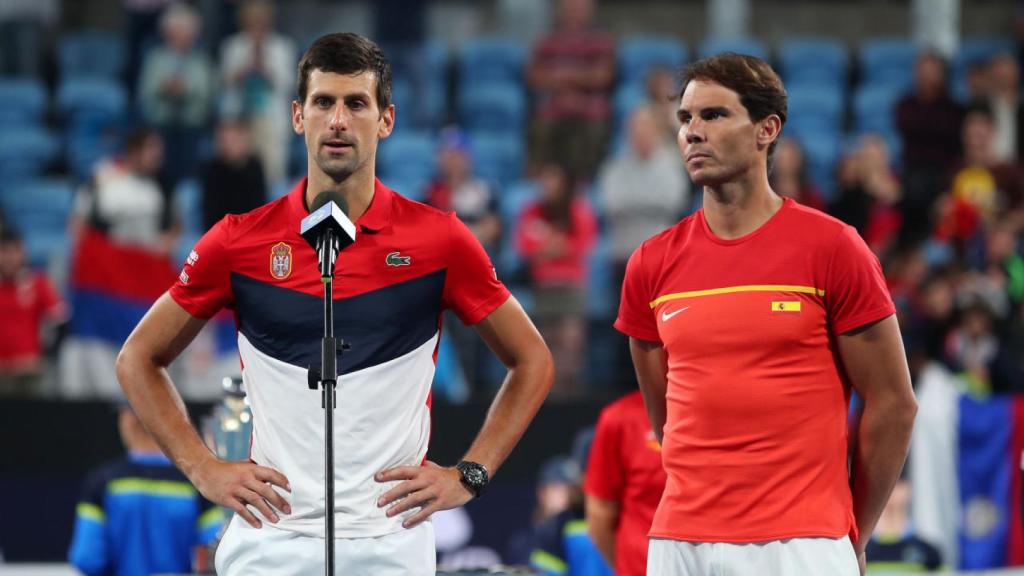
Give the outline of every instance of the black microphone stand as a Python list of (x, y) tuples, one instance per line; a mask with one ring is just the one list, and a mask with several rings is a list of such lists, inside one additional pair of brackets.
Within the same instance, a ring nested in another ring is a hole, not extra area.
[(338, 253), (338, 239), (332, 230), (327, 229), (318, 248), (319, 264), (324, 290), (324, 337), (322, 341), (322, 359), (320, 369), (310, 367), (308, 377), (308, 384), (311, 389), (321, 388), (322, 404), (324, 411), (325, 439), (325, 537), (326, 571), (327, 576), (334, 576), (335, 561), (334, 532), (335, 517), (334, 484), (333, 412), (336, 407), (337, 356), (349, 348), (348, 344), (334, 338), (333, 309), (333, 282), (335, 261)]

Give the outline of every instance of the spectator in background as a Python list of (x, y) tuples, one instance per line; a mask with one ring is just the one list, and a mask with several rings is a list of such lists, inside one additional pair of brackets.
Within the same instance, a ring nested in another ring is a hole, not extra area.
[(467, 134), (458, 128), (450, 127), (442, 130), (439, 140), (437, 177), (428, 185), (426, 201), (430, 205), (445, 211), (453, 211), (470, 229), (487, 251), (493, 254), (501, 233), (501, 222), (497, 212), (497, 195), (490, 183), (474, 175), (472, 159), (472, 144)]
[(180, 179), (195, 177), (199, 153), (199, 146), (209, 115), (213, 94), (213, 69), (205, 53), (195, 46), (200, 27), (200, 20), (195, 10), (184, 4), (175, 4), (164, 12), (160, 20), (162, 43), (153, 48), (147, 55), (141, 73), (139, 92), (141, 111), (145, 121), (160, 130), (165, 143), (164, 181), (172, 188)]
[(222, 510), (203, 498), (163, 453), (126, 404), (119, 409), (118, 428), (128, 455), (91, 471), (85, 482), (81, 499), (76, 508), (74, 531), (69, 552), (69, 562), (86, 575), (136, 575), (164, 573), (190, 573), (208, 568), (202, 547), (210, 545), (219, 534), (225, 520)]
[[(502, 230), (495, 190), (489, 182), (475, 176), (473, 170), (472, 147), (468, 134), (456, 127), (448, 127), (441, 131), (437, 159), (438, 173), (427, 189), (426, 203), (444, 211), (452, 211), (465, 223), (487, 251), (494, 257)], [(473, 329), (460, 322), (449, 312), (445, 322), (446, 329), (452, 337), (462, 370), (471, 384), (478, 387), (487, 381), (486, 360), (489, 354), (486, 345), (477, 335)]]
[(122, 0), (126, 21), (126, 55), (125, 84), (129, 92), (133, 91), (137, 88), (139, 75), (143, 62), (143, 58), (149, 47), (157, 42), (159, 35), (159, 24), (162, 13), (170, 6), (180, 0)]
[(1021, 145), (1022, 133), (1024, 129), (1024, 114), (1021, 110), (1022, 103), (1020, 93), (1020, 75), (1017, 61), (1010, 53), (1004, 53), (993, 58), (989, 65), (989, 100), (995, 121), (996, 131), (994, 147), (995, 159), (1004, 162), (1016, 162), (1024, 157), (1024, 149)]
[(610, 566), (614, 566), (617, 576), (644, 576), (647, 572), (648, 534), (666, 482), (666, 474), (661, 463), (661, 446), (657, 440), (648, 418), (641, 391), (635, 390), (602, 409), (590, 455), (584, 488), (586, 520), (591, 538)]
[(900, 479), (895, 485), (866, 549), (867, 565), (867, 574), (913, 573), (938, 571), (942, 564), (941, 554), (936, 547), (914, 535), (909, 517), (910, 495), (910, 484), (905, 480)]
[(158, 178), (163, 162), (164, 144), (159, 134), (149, 128), (137, 128), (125, 138), (122, 152), (116, 156), (102, 161), (97, 165), (91, 183), (78, 193), (70, 224), (72, 237), (79, 241), (88, 228), (99, 232), (116, 244), (131, 246), (166, 255), (171, 254), (180, 229), (172, 216), (169, 194)]
[(530, 169), (535, 170), (544, 163), (553, 161), (566, 164), (575, 173), (587, 180), (591, 178), (603, 156), (608, 137), (611, 108), (610, 96), (615, 76), (615, 46), (612, 38), (607, 32), (595, 28), (592, 23), (594, 0), (561, 0), (559, 4), (558, 27), (536, 44), (527, 72), (527, 82), (535, 97), (536, 104), (531, 122)]
[(38, 395), (39, 377), (42, 366), (41, 358), (45, 336), (53, 334), (52, 327), (66, 318), (66, 308), (58, 293), (44, 274), (32, 271), (27, 267), (24, 249), (21, 238), (12, 230), (5, 228), (0, 231), (0, 319), (0, 378), (0, 397), (13, 396), (28, 397)]
[(917, 59), (914, 90), (898, 102), (895, 112), (896, 126), (903, 143), (903, 173), (904, 195), (902, 205), (904, 221), (903, 239), (910, 243), (923, 238), (930, 229), (929, 220), (921, 217), (927, 213), (942, 189), (942, 178), (948, 168), (960, 154), (960, 133), (963, 111), (947, 92), (945, 63), (936, 52), (923, 52)]
[(530, 525), (527, 529), (514, 533), (509, 539), (505, 561), (509, 564), (528, 564), (536, 546), (536, 528), (570, 508), (574, 497), (578, 497), (578, 485), (581, 473), (577, 462), (565, 455), (558, 455), (545, 460), (538, 475), (535, 493), (536, 502)]
[(656, 122), (660, 128), (666, 140), (671, 146), (675, 146), (676, 140), (681, 126), (677, 114), (677, 96), (679, 92), (678, 79), (675, 73), (670, 69), (659, 66), (651, 69), (646, 79), (647, 97), (647, 104), (653, 111)]
[[(979, 103), (971, 106), (965, 118), (962, 131), (963, 158), (954, 163), (947, 186), (948, 192), (937, 201), (938, 216), (934, 236), (941, 241), (953, 242), (961, 255), (967, 258), (969, 263), (980, 264), (980, 253), (983, 249), (980, 242), (984, 227), (993, 222), (997, 215), (1009, 210), (1021, 210), (1024, 206), (1024, 175), (1017, 164), (1000, 161), (995, 151), (995, 137), (996, 131), (991, 110), (985, 103)], [(973, 240), (973, 255), (969, 245)]]
[(611, 256), (616, 267), (615, 292), (620, 288), (626, 261), (642, 241), (674, 224), (686, 210), (690, 201), (690, 186), (678, 151), (664, 140), (655, 110), (646, 106), (637, 108), (630, 114), (628, 129), (628, 146), (620, 153), (604, 162), (598, 180), (601, 201), (607, 218), (611, 239)]
[(263, 169), (259, 159), (252, 151), (251, 139), (246, 123), (236, 119), (224, 119), (218, 125), (216, 135), (216, 155), (203, 165), (200, 172), (202, 195), (202, 213), (204, 230), (209, 230), (215, 223), (228, 214), (242, 214), (263, 205), (267, 200), (267, 186)]
[[(599, 192), (611, 238), (610, 255), (612, 263), (611, 292), (617, 300), (625, 273), (626, 263), (633, 251), (646, 239), (674, 224), (690, 205), (690, 184), (674, 140), (665, 139), (664, 125), (659, 122), (664, 111), (658, 108), (642, 106), (630, 113), (628, 129), (628, 146), (616, 156), (605, 161), (598, 178)], [(620, 343), (615, 348), (615, 381), (633, 382), (633, 368), (625, 336), (615, 333), (614, 338)]]
[[(890, 167), (888, 152), (884, 139), (876, 135), (868, 135), (862, 139), (857, 149), (841, 160), (838, 173), (839, 198), (829, 211), (832, 215), (855, 227), (875, 254), (883, 257), (895, 246), (899, 232), (905, 221), (896, 206), (901, 196), (901, 185)], [(916, 214), (913, 218), (922, 219), (922, 214)]]
[(818, 210), (825, 211), (825, 203), (819, 190), (810, 180), (806, 161), (803, 150), (798, 141), (792, 138), (786, 137), (780, 140), (775, 155), (773, 166), (769, 176), (772, 189), (779, 195), (791, 198), (804, 205)]
[(996, 314), (989, 304), (983, 297), (967, 292), (961, 292), (958, 296), (958, 320), (948, 335), (945, 344), (945, 356), (947, 364), (962, 377), (971, 392), (984, 396), (992, 392), (991, 372), (990, 368), (999, 351), (1000, 343), (995, 330)]
[(583, 359), (582, 353), (585, 342), (586, 282), (588, 275), (588, 258), (597, 238), (597, 220), (587, 201), (578, 194), (576, 177), (565, 168), (552, 163), (540, 169), (540, 199), (524, 208), (519, 220), (517, 246), (528, 266), (534, 300), (533, 318), (554, 356), (558, 359), (551, 397), (563, 400), (579, 396), (578, 378)]
[(584, 512), (582, 486), (594, 435), (594, 428), (587, 428), (577, 432), (573, 440), (572, 455), (574, 472), (572, 480), (568, 507), (537, 526), (535, 533), (535, 547), (530, 560), (531, 567), (538, 570), (545, 576), (612, 576), (613, 573), (590, 537), (588, 533)]
[(240, 8), (241, 32), (227, 39), (222, 47), (220, 60), (222, 81), (225, 92), (221, 111), (223, 115), (245, 118), (248, 124), (269, 183), (274, 186), (285, 177), (289, 145), (291, 141), (290, 108), (295, 82), (294, 69), (297, 58), (293, 41), (271, 30), (274, 19), (274, 5), (268, 0), (249, 0)]

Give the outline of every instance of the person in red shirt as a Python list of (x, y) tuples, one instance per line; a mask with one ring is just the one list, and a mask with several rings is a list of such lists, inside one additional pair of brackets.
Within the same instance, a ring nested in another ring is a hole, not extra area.
[(0, 324), (0, 395), (30, 396), (36, 394), (41, 366), (41, 333), (44, 323), (57, 323), (65, 317), (65, 307), (59, 295), (45, 275), (26, 268), (24, 247), (21, 240), (12, 229), (0, 229), (0, 316), (3, 320)]
[(666, 477), (661, 461), (661, 447), (646, 416), (643, 398), (640, 391), (635, 391), (612, 403), (603, 409), (599, 418), (586, 472), (584, 485), (586, 520), (591, 538), (618, 576), (641, 576), (646, 574), (647, 556), (647, 535), (666, 482)]
[(578, 376), (586, 335), (585, 330), (586, 294), (585, 285), (588, 274), (588, 259), (597, 239), (597, 219), (585, 197), (577, 193), (576, 179), (566, 168), (557, 164), (547, 164), (540, 172), (540, 198), (524, 209), (517, 224), (517, 246), (528, 267), (534, 301), (532, 315), (541, 334), (551, 347), (553, 355), (558, 358), (552, 396), (561, 400), (579, 395)]
[[(630, 337), (631, 352), (652, 427), (662, 444), (667, 483), (649, 534), (648, 574), (827, 574), (841, 576), (863, 573), (865, 546), (905, 460), (916, 407), (894, 307), (879, 262), (852, 227), (772, 191), (766, 168), (787, 115), (787, 96), (781, 80), (765, 61), (745, 55), (723, 54), (698, 61), (685, 69), (678, 113), (682, 125), (678, 140), (692, 182), (703, 187), (703, 208), (640, 245), (627, 264), (616, 328)], [(861, 418), (851, 427), (846, 417), (852, 389), (865, 401)]]

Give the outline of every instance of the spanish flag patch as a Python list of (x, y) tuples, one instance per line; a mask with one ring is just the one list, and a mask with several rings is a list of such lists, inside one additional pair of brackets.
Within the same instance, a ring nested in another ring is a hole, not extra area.
[(771, 312), (801, 312), (801, 301), (771, 301)]

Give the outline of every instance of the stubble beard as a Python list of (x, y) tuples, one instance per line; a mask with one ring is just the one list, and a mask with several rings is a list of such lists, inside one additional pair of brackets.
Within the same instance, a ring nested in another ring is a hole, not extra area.
[(347, 179), (357, 170), (359, 163), (358, 158), (354, 157), (346, 159), (344, 158), (330, 158), (326, 152), (318, 151), (315, 158), (316, 163), (322, 172), (335, 182), (339, 183)]

